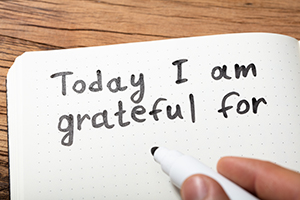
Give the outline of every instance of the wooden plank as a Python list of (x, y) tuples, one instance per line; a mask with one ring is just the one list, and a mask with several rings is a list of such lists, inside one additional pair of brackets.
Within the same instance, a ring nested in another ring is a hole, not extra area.
[[(173, 1), (168, 2), (164, 1), (151, 1), (147, 3), (143, 1), (84, 1), (74, 1), (62, 2), (58, 0), (50, 1), (5, 1), (0, 3), (2, 14), (0, 17), (6, 20), (0, 24), (0, 29), (2, 34), (37, 42), (66, 48), (82, 46), (90, 46), (130, 42), (189, 36), (250, 31), (262, 31), (282, 33), (296, 37), (300, 30), (299, 17), (300, 19), (299, 3), (292, 1), (254, 1), (250, 3), (246, 1)], [(6, 16), (14, 16), (9, 18)]]

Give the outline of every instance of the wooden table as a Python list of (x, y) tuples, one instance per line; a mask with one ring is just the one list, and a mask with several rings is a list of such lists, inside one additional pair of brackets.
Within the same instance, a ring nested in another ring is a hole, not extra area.
[(0, 2), (0, 119), (0, 199), (9, 199), (8, 149), (7, 138), (6, 88), (5, 83), (6, 75), (15, 58), (26, 51), (32, 51), (92, 46), (165, 39), (172, 38), (218, 34), (242, 32), (271, 32), (285, 34), (300, 39), (300, 1), (290, 0), (232, 0), (228, 1), (206, 0), (178, 0), (174, 1), (160, 0), (74, 0), (63, 1), (59, 0), (9, 0)]

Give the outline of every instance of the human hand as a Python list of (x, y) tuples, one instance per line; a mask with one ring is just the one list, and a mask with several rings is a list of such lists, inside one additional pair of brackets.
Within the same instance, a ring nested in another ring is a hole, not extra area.
[[(219, 160), (217, 167), (218, 172), (228, 179), (256, 196), (260, 199), (271, 200), (281, 199), (282, 200), (296, 200), (300, 199), (300, 174), (296, 172), (289, 170), (272, 163), (253, 159), (234, 157), (224, 157)], [(181, 191), (181, 196), (183, 200), (228, 200), (228, 197), (221, 186), (216, 181), (209, 177), (201, 174), (197, 174), (190, 177), (182, 184)]]

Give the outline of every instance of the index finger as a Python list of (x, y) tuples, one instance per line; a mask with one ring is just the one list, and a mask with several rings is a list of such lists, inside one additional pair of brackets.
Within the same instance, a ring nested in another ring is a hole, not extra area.
[(246, 158), (232, 157), (224, 157), (219, 160), (217, 167), (218, 172), (224, 176), (242, 187), (255, 195), (259, 198), (264, 199), (300, 199), (300, 174), (296, 172), (286, 169), (275, 164), (269, 162)]

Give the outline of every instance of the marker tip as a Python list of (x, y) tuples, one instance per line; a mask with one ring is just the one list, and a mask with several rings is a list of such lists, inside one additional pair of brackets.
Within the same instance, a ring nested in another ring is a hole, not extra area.
[(160, 147), (152, 147), (151, 150), (151, 154), (154, 156), (155, 151)]

